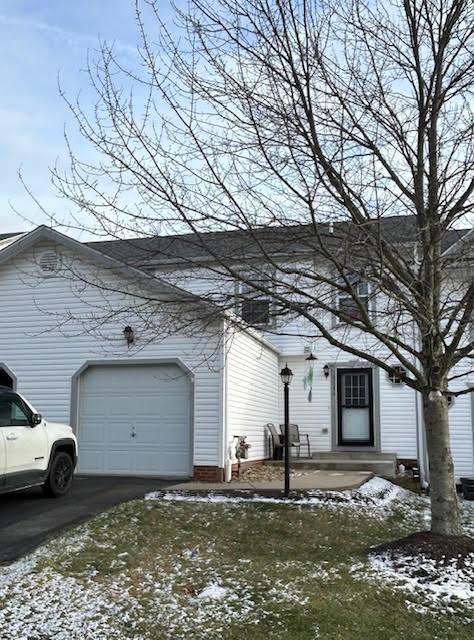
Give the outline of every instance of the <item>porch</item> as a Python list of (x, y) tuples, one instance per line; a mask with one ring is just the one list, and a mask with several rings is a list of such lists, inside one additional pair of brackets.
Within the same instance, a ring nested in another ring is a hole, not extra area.
[[(298, 469), (305, 470), (319, 470), (349, 472), (365, 472), (392, 478), (396, 476), (397, 460), (397, 456), (393, 453), (385, 453), (361, 451), (353, 451), (339, 452), (330, 451), (326, 452), (319, 452), (313, 453), (311, 458), (295, 457), (291, 457), (291, 468), (294, 470)], [(285, 464), (282, 460), (266, 460), (264, 464), (272, 466), (281, 467)]]

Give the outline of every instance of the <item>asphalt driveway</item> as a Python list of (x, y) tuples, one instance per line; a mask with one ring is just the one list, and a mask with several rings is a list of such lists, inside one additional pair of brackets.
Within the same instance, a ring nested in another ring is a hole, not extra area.
[(10, 562), (29, 552), (66, 527), (79, 523), (119, 503), (142, 497), (147, 492), (159, 489), (174, 484), (169, 481), (139, 478), (83, 477), (76, 477), (72, 490), (65, 498), (43, 498), (41, 489), (37, 488), (0, 496), (0, 564)]

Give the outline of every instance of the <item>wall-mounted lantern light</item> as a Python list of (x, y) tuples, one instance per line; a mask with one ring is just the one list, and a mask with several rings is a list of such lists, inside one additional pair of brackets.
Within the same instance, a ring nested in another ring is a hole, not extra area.
[(323, 368), (323, 371), (325, 378), (328, 378), (330, 374), (330, 368), (328, 364), (326, 363)]
[(135, 339), (134, 331), (131, 326), (126, 326), (123, 331), (123, 334), (128, 346), (132, 345)]

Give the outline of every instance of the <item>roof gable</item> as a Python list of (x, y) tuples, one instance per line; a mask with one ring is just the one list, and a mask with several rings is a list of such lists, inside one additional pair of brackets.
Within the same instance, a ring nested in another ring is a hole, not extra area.
[(113, 268), (116, 273), (125, 276), (139, 278), (140, 283), (164, 294), (170, 294), (185, 299), (199, 299), (194, 294), (167, 283), (147, 272), (136, 267), (125, 264), (119, 260), (88, 245), (80, 242), (55, 230), (42, 225), (30, 232), (13, 237), (9, 243), (4, 246), (0, 243), (0, 266), (42, 241), (49, 241), (62, 246), (74, 253), (81, 255), (99, 265), (109, 268)]

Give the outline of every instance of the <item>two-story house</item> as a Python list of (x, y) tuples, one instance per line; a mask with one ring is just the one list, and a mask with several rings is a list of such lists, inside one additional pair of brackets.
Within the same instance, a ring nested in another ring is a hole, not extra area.
[[(251, 464), (269, 457), (267, 422), (282, 423), (282, 386), (278, 371), (287, 363), (293, 372), (290, 394), (290, 418), (309, 439), (311, 449), (322, 465), (364, 469), (375, 463), (388, 474), (395, 470), (395, 460), (419, 466), (425, 474), (427, 465), (419, 394), (394, 375), (330, 345), (299, 315), (273, 313), (273, 301), (255, 293), (259, 288), (240, 284), (216, 271), (208, 249), (205, 261), (200, 239), (183, 236), (81, 243), (44, 226), (31, 232), (0, 237), (0, 289), (2, 293), (2, 321), (0, 335), (0, 382), (24, 393), (48, 419), (71, 422), (79, 439), (79, 472), (91, 474), (148, 475), (222, 480), (233, 463), (229, 447), (235, 436), (246, 436)], [(472, 393), (453, 398), (449, 412), (456, 477), (474, 474), (474, 406)], [(300, 241), (288, 243), (283, 230), (268, 231), (267, 243), (274, 259), (300, 261), (304, 270), (313, 258), (302, 227)], [(242, 262), (242, 239), (228, 232), (209, 234), (209, 246), (225, 246), (236, 269), (252, 269), (250, 260)], [(376, 303), (366, 282), (358, 282), (359, 296), (369, 309)], [(391, 232), (409, 245), (409, 227), (396, 220)], [(328, 314), (323, 318), (335, 333), (349, 331)], [(358, 312), (343, 294), (335, 302), (349, 314)], [(367, 337), (353, 333), (351, 340), (368, 349)], [(446, 250), (466, 234), (460, 231), (447, 240)], [(258, 278), (271, 278), (271, 271), (258, 270)], [(470, 384), (466, 376), (458, 384)]]

